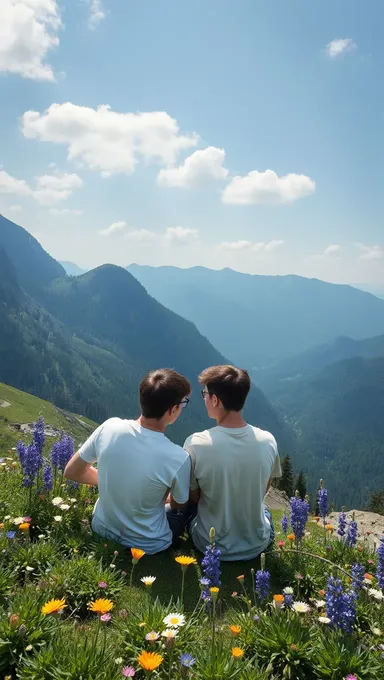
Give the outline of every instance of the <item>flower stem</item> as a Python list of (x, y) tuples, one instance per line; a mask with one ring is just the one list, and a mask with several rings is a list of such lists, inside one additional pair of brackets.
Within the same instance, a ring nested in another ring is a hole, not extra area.
[(181, 609), (183, 606), (184, 591), (185, 579), (185, 568), (182, 568), (182, 575), (181, 594), (180, 601)]

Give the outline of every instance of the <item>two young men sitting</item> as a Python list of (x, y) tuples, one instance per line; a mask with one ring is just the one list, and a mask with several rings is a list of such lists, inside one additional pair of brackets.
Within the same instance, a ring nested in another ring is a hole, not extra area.
[(74, 481), (98, 486), (100, 494), (93, 513), (92, 528), (98, 535), (119, 541), (127, 547), (139, 547), (150, 555), (167, 549), (187, 528), (197, 549), (203, 552), (208, 544), (210, 527), (215, 527), (217, 547), (221, 550), (221, 560), (250, 560), (265, 550), (273, 538), (272, 518), (264, 503), (264, 498), (273, 478), (281, 476), (280, 462), (276, 442), (272, 435), (246, 423), (241, 414), (251, 385), (247, 371), (231, 366), (214, 366), (203, 371), (199, 378), (208, 415), (218, 424), (211, 429), (190, 435), (183, 448), (171, 442), (165, 435), (166, 428), (177, 420), (191, 398), (191, 386), (186, 378), (170, 369), (152, 370), (139, 385), (141, 416), (136, 420), (110, 419), (98, 427), (67, 465), (64, 476)]

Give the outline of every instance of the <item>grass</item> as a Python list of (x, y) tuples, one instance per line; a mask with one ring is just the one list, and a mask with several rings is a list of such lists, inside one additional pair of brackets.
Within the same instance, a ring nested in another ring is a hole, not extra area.
[[(98, 425), (86, 417), (76, 415), (59, 409), (52, 404), (26, 392), (17, 389), (6, 384), (0, 383), (0, 450), (2, 454), (14, 446), (20, 438), (29, 442), (30, 434), (25, 435), (12, 427), (12, 425), (36, 422), (40, 416), (44, 417), (46, 424), (58, 429), (63, 430), (74, 438), (76, 445), (81, 444)], [(5, 407), (1, 406), (4, 401), (11, 405)], [(53, 442), (56, 438), (52, 437), (48, 439)]]

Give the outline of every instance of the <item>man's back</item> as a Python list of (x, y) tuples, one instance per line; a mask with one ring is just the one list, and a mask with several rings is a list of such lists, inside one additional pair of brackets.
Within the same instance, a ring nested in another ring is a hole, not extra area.
[(165, 497), (169, 489), (177, 503), (186, 503), (190, 469), (189, 457), (182, 448), (174, 444), (162, 433), (142, 427), (137, 421), (112, 418), (99, 427), (79, 451), (80, 457), (88, 463), (98, 462), (98, 474), (99, 499), (95, 507), (92, 527), (97, 533), (119, 540), (126, 545), (141, 548), (150, 554), (166, 549), (172, 543), (172, 535), (166, 517), (164, 506)]
[(270, 528), (265, 517), (263, 500), (270, 477), (280, 476), (280, 463), (275, 439), (271, 434), (249, 425), (238, 428), (229, 428), (218, 426), (204, 432), (197, 433), (188, 438), (184, 446), (190, 455), (192, 467), (191, 490), (201, 489), (197, 518), (191, 528), (192, 537), (196, 546), (203, 551), (209, 542), (209, 530), (213, 526), (216, 532), (216, 545), (222, 552), (222, 559), (233, 560), (250, 559), (256, 556), (268, 546), (270, 538)]

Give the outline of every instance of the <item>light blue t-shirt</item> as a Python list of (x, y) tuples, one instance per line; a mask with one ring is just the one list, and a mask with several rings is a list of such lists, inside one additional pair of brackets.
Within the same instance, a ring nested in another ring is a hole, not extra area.
[(137, 421), (111, 418), (97, 428), (79, 450), (80, 457), (85, 461), (92, 464), (97, 461), (99, 497), (94, 509), (92, 527), (95, 532), (105, 537), (118, 540), (126, 546), (140, 548), (150, 555), (169, 548), (172, 542), (172, 534), (166, 517), (164, 501), (169, 491), (177, 503), (186, 503), (189, 497), (190, 461), (188, 454), (180, 447), (171, 442), (164, 434), (150, 430), (139, 425)]

